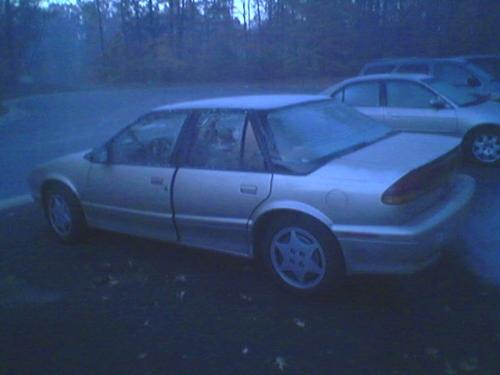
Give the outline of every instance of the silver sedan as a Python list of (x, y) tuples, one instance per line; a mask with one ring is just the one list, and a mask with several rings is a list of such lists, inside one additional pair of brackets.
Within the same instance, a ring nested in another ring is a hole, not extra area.
[(354, 107), (359, 111), (367, 115), (383, 122), (398, 130), (416, 132), (423, 132), (458, 136), (463, 139), (463, 149), (468, 159), (487, 165), (492, 165), (500, 163), (500, 103), (496, 101), (491, 101), (488, 96), (479, 96), (469, 89), (457, 87), (447, 83), (436, 80), (426, 75), (408, 74), (380, 74), (374, 75), (362, 76), (346, 80), (329, 88), (322, 93), (339, 101)]
[(460, 141), (454, 137), (399, 133), (323, 96), (284, 96), (223, 98), (168, 105), (152, 111), (125, 128), (101, 147), (67, 156), (40, 166), (33, 171), (29, 179), (32, 194), (42, 205), (51, 228), (60, 239), (70, 242), (80, 239), (89, 227), (114, 231), (192, 246), (261, 260), (283, 286), (307, 293), (331, 290), (345, 275), (359, 273), (410, 273), (425, 267), (438, 258), (441, 249), (454, 238), (474, 190), (474, 179), (456, 173)]

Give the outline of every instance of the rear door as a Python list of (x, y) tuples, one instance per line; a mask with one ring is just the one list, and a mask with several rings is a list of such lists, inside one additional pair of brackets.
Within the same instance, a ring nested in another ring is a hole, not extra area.
[(441, 108), (437, 108), (431, 104), (434, 100), (442, 99), (426, 87), (416, 82), (403, 80), (394, 80), (385, 82), (385, 89), (383, 97), (386, 107), (386, 117), (385, 122), (397, 130), (417, 132), (423, 132), (447, 134), (455, 134), (457, 129), (457, 121), (455, 109), (448, 104)]
[(244, 111), (204, 111), (199, 114), (197, 119), (193, 124), (189, 150), (176, 174), (173, 195), (175, 218), (181, 241), (187, 244), (221, 251), (247, 255), (250, 249), (249, 228), (249, 219), (254, 209), (270, 195), (272, 174), (267, 171), (261, 147), (255, 135), (255, 126)]
[(345, 104), (353, 107), (360, 112), (377, 120), (383, 121), (385, 117), (384, 109), (381, 105), (380, 96), (381, 93), (380, 88), (380, 83), (377, 81), (368, 81), (366, 82), (362, 82), (349, 84), (333, 95), (333, 98), (343, 102)]
[(104, 163), (93, 163), (89, 172), (87, 185), (83, 195), (83, 202), (89, 223), (100, 228), (164, 240), (173, 240), (177, 239), (173, 218), (173, 214), (170, 197), (170, 190), (175, 170), (171, 157), (182, 127), (189, 115), (185, 112), (152, 114), (140, 120), (116, 136), (108, 145), (108, 161)]

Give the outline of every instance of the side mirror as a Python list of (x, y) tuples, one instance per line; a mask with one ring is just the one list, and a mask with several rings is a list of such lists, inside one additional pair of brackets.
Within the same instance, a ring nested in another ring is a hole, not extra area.
[(446, 102), (445, 102), (440, 98), (433, 98), (435, 99), (431, 99), (429, 104), (432, 108), (437, 109), (437, 110), (446, 108), (447, 106)]
[(108, 149), (104, 146), (93, 149), (92, 151), (85, 155), (86, 159), (93, 163), (103, 164), (107, 164), (109, 161), (109, 154)]
[(467, 80), (467, 85), (471, 87), (477, 87), (481, 85), (481, 83), (477, 78), (473, 77), (469, 77)]

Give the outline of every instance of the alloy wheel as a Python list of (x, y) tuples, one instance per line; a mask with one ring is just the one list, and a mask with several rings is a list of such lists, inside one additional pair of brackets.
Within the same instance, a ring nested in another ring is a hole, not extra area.
[(271, 243), (271, 257), (272, 265), (275, 271), (285, 283), (295, 288), (306, 289), (314, 287), (320, 283), (325, 276), (326, 268), (326, 260), (324, 250), (319, 242), (312, 234), (307, 231), (297, 227), (287, 227), (275, 234)]
[(486, 133), (480, 133), (473, 139), (472, 146), (472, 152), (475, 158), (479, 161), (483, 163), (491, 164), (497, 162), (500, 157), (500, 135), (496, 134)]

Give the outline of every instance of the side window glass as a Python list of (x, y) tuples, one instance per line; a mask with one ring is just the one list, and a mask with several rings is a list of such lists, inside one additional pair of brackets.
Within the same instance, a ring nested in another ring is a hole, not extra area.
[(244, 127), (246, 114), (242, 112), (209, 111), (201, 114), (196, 125), (196, 136), (191, 150), (188, 164), (193, 167), (197, 167), (209, 169), (236, 170), (241, 168), (240, 162), (243, 131)]
[(243, 167), (245, 170), (256, 171), (263, 171), (265, 168), (265, 162), (257, 141), (255, 133), (252, 124), (249, 120), (245, 132), (245, 136), (243, 144)]
[(436, 95), (424, 87), (414, 83), (402, 81), (386, 82), (387, 94), (387, 107), (412, 108), (431, 108), (431, 101), (436, 98)]
[(434, 73), (435, 77), (442, 81), (447, 82), (454, 85), (461, 86), (468, 86), (469, 79), (474, 78), (468, 71), (461, 67), (455, 64), (436, 64), (434, 69)]
[(403, 73), (429, 74), (429, 68), (427, 64), (405, 64), (400, 66), (397, 70), (398, 72)]
[(188, 113), (179, 113), (165, 114), (160, 113), (153, 114), (131, 126), (112, 141), (110, 148), (111, 161), (114, 164), (153, 166), (167, 166), (170, 160), (173, 150), (181, 129), (187, 117)]
[(361, 106), (372, 107), (379, 106), (379, 82), (363, 82), (346, 86), (344, 90), (344, 103), (348, 105), (355, 106)]

